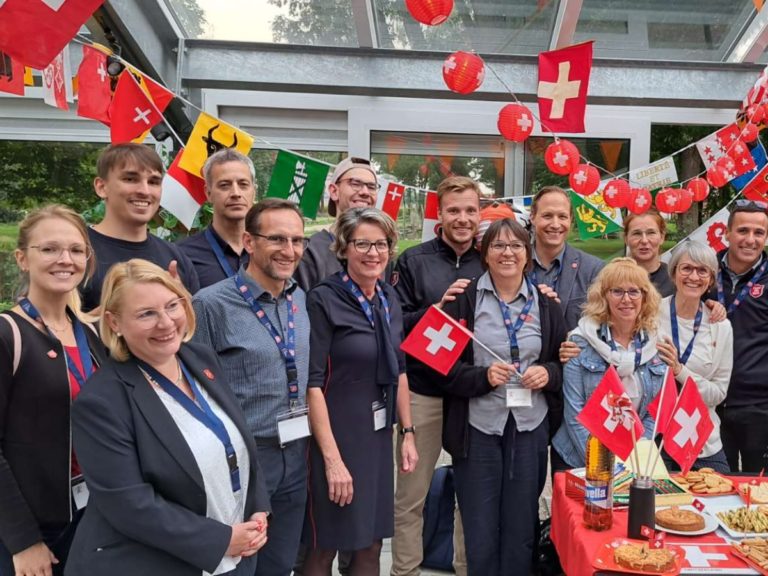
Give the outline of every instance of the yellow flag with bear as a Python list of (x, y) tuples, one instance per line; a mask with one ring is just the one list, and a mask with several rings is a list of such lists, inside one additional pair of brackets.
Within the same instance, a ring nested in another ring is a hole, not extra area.
[(216, 152), (224, 148), (233, 148), (246, 155), (251, 150), (254, 140), (249, 134), (206, 113), (201, 112), (183, 151), (179, 166), (186, 171), (198, 177), (202, 176), (202, 169), (206, 159)]

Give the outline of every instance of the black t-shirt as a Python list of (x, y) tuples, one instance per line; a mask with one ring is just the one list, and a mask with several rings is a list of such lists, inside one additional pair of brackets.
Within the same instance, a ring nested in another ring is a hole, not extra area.
[(128, 241), (110, 237), (100, 233), (89, 227), (88, 232), (96, 260), (96, 269), (93, 277), (81, 286), (81, 291), (83, 302), (83, 309), (89, 311), (99, 306), (101, 295), (102, 284), (109, 269), (113, 264), (127, 261), (134, 258), (141, 258), (154, 263), (166, 270), (172, 260), (176, 260), (178, 264), (178, 272), (183, 284), (193, 295), (199, 288), (199, 280), (192, 262), (176, 246), (149, 233), (146, 240), (139, 242)]
[(650, 279), (652, 283), (657, 289), (662, 297), (666, 297), (675, 293), (675, 286), (669, 274), (667, 264), (665, 263), (661, 263), (660, 267), (655, 271), (649, 274)]

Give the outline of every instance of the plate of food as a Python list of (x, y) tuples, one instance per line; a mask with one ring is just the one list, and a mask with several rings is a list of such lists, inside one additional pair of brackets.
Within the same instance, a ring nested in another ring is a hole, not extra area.
[(743, 540), (740, 542), (734, 542), (731, 544), (734, 555), (742, 560), (749, 566), (763, 575), (768, 576), (768, 539), (762, 538), (752, 538)]
[(634, 574), (640, 574), (664, 576), (673, 576), (680, 573), (682, 562), (682, 551), (674, 546), (668, 546), (656, 550), (645, 541), (632, 540), (625, 538), (610, 537), (599, 548), (592, 565), (595, 569)]
[(702, 496), (718, 496), (732, 494), (736, 492), (733, 482), (729, 479), (717, 473), (712, 468), (701, 468), (700, 470), (692, 471), (685, 475), (679, 474), (671, 474), (672, 479), (691, 493)]
[(672, 534), (686, 536), (697, 536), (707, 534), (714, 531), (718, 528), (719, 524), (717, 519), (709, 514), (700, 512), (692, 506), (674, 506), (667, 508), (663, 508), (657, 509), (655, 516), (656, 522), (656, 529), (664, 531)]
[(764, 505), (745, 507), (747, 506), (722, 508), (714, 512), (721, 527), (733, 538), (744, 538), (764, 536), (768, 536), (768, 506)]
[(746, 503), (747, 499), (747, 493), (749, 493), (749, 502), (752, 504), (756, 504), (760, 505), (764, 504), (768, 504), (768, 482), (757, 482), (751, 483), (740, 483), (737, 490)]

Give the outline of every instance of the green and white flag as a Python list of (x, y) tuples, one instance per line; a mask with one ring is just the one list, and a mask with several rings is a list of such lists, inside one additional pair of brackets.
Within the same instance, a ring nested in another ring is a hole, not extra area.
[[(574, 218), (577, 224), (580, 239), (584, 240), (589, 238), (601, 236), (609, 233), (622, 231), (620, 211), (606, 206), (602, 203), (602, 194), (598, 192), (585, 198), (571, 191), (571, 200), (574, 212)], [(618, 213), (618, 222), (600, 209), (599, 205), (603, 205), (608, 211), (612, 211)]]
[(316, 217), (319, 204), (323, 194), (330, 166), (325, 163), (313, 160), (281, 150), (278, 154), (273, 170), (268, 190), (266, 197), (283, 198), (296, 203), (301, 209), (305, 217), (313, 219)]

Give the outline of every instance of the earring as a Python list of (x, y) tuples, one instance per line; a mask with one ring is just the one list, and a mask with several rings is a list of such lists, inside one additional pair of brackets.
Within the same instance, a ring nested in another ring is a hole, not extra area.
[(118, 338), (122, 338), (122, 334), (119, 332), (117, 332), (116, 335)]

